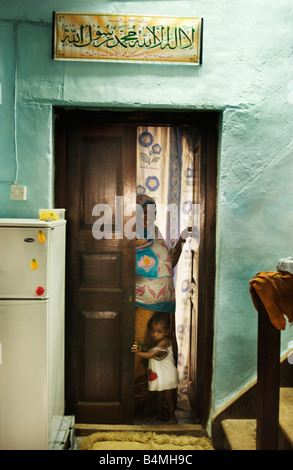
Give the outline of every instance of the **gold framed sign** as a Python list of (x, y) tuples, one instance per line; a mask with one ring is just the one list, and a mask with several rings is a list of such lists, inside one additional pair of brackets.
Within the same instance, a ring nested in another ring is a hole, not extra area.
[(54, 26), (53, 59), (58, 60), (133, 62), (162, 62), (200, 65), (202, 53), (202, 18), (169, 17), (153, 16), (121, 15), (86, 13), (68, 13), (54, 12)]

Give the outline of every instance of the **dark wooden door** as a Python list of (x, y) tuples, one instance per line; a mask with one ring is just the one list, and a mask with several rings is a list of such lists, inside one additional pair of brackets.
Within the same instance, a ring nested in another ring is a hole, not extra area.
[(195, 175), (193, 189), (193, 204), (199, 205), (199, 210), (195, 212), (193, 224), (198, 228), (199, 239), (199, 243), (198, 247), (194, 246), (191, 252), (191, 273), (190, 277), (191, 281), (189, 294), (190, 306), (189, 354), (188, 385), (188, 395), (194, 417), (197, 420), (201, 421), (201, 405), (200, 401), (201, 393), (201, 387), (200, 368), (202, 356), (199, 353), (199, 344), (200, 340), (198, 327), (199, 323), (199, 254), (201, 242), (200, 238), (201, 232), (201, 228), (204, 222), (204, 211), (203, 202), (201, 199), (201, 186), (202, 150), (202, 133), (195, 130), (194, 133), (195, 135), (193, 151), (193, 166)]
[[(69, 113), (68, 117), (64, 116), (58, 129), (56, 141), (59, 148), (58, 157), (63, 153), (63, 170), (59, 174), (64, 176), (63, 189), (59, 191), (59, 202), (66, 208), (67, 228), (66, 328), (66, 412), (75, 414), (76, 423), (132, 423), (134, 414), (134, 398), (133, 357), (131, 350), (134, 338), (135, 292), (135, 240), (129, 240), (122, 234), (125, 223), (135, 215), (125, 217), (127, 205), (135, 204), (136, 186), (136, 126), (105, 125), (98, 121), (94, 123), (91, 119), (81, 122), (72, 118)], [(112, 213), (112, 226), (103, 234), (105, 227), (102, 222), (106, 212), (100, 211), (104, 207)], [(119, 230), (114, 226), (117, 218), (119, 219)], [(121, 214), (121, 200), (125, 206)], [(117, 204), (117, 196), (123, 197)], [(120, 213), (115, 213), (118, 206)], [(107, 206), (96, 206), (101, 203)], [(98, 231), (92, 232), (96, 226)]]
[(195, 150), (195, 158), (199, 158), (199, 170), (200, 178), (199, 185), (194, 185), (194, 202), (200, 204), (200, 241), (198, 249), (193, 252), (192, 259), (190, 305), (190, 341), (188, 383), (188, 395), (193, 414), (196, 419), (205, 425), (208, 421), (210, 406), (212, 375), (213, 329), (214, 290), (215, 282), (215, 250), (216, 216), (217, 172), (217, 159), (218, 131), (217, 116), (211, 114), (205, 124), (199, 125), (200, 133)]

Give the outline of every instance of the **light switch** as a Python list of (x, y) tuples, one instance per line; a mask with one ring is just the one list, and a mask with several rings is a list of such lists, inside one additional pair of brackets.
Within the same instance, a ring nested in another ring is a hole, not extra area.
[(27, 188), (26, 186), (15, 185), (11, 185), (11, 200), (26, 200), (26, 196)]

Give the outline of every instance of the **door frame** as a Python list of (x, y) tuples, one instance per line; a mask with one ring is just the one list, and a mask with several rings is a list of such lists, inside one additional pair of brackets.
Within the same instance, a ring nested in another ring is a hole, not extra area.
[(202, 150), (200, 183), (201, 212), (204, 216), (201, 224), (199, 260), (198, 310), (200, 314), (198, 318), (197, 359), (197, 386), (189, 395), (191, 406), (197, 408), (197, 415), (203, 427), (207, 424), (210, 410), (213, 367), (214, 306), (216, 231), (217, 181), (219, 131), (221, 113), (216, 111), (164, 110), (114, 110), (95, 108), (86, 109), (82, 108), (54, 107), (54, 163), (55, 169), (54, 192), (54, 207), (62, 207), (65, 199), (65, 174), (66, 170), (65, 157), (66, 148), (64, 119), (82, 119), (83, 124), (90, 123), (119, 124), (135, 126), (162, 126), (191, 125), (195, 126), (201, 131), (203, 146)]

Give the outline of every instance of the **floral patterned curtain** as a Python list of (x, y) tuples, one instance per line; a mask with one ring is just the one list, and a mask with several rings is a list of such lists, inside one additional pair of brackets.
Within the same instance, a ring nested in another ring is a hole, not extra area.
[[(170, 249), (175, 246), (180, 234), (186, 227), (198, 224), (193, 208), (193, 200), (199, 189), (199, 160), (196, 156), (197, 135), (195, 128), (183, 127), (138, 127), (137, 132), (137, 193), (142, 194), (147, 194), (156, 200), (157, 208), (157, 219), (156, 223), (167, 244)], [(178, 369), (180, 381), (178, 389), (178, 405), (182, 408), (188, 408), (187, 389), (189, 347), (190, 306), (189, 297), (191, 274), (191, 257), (192, 239), (188, 239), (185, 244), (174, 274), (174, 278), (176, 293), (176, 332), (178, 347)], [(177, 212), (170, 211), (168, 217), (165, 208), (171, 203), (177, 206)]]

